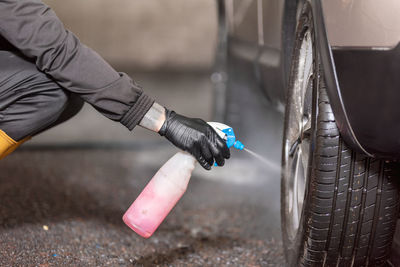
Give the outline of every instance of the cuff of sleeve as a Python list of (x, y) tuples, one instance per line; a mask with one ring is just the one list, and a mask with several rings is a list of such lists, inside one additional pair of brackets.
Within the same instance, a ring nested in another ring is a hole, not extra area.
[(147, 95), (143, 93), (142, 93), (135, 103), (126, 113), (122, 118), (120, 122), (130, 130), (132, 131), (135, 126), (142, 120), (144, 116), (152, 106), (154, 102), (154, 100)]

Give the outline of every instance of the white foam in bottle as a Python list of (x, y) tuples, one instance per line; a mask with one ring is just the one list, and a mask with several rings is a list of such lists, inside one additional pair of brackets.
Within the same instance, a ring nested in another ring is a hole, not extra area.
[(151, 236), (183, 195), (185, 192), (194, 169), (196, 161), (194, 157), (185, 152), (178, 152), (161, 167), (123, 216), (123, 220), (130, 228), (143, 237), (147, 238)]

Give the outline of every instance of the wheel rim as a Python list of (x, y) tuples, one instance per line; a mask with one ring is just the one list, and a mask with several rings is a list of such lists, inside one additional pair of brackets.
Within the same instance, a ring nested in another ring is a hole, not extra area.
[(292, 91), (288, 103), (288, 108), (287, 124), (284, 143), (284, 158), (283, 167), (285, 183), (285, 209), (287, 224), (288, 237), (293, 240), (297, 233), (299, 228), (302, 212), (308, 175), (310, 152), (311, 122), (312, 116), (311, 112), (312, 100), (313, 70), (314, 55), (311, 32), (309, 30), (304, 32), (300, 48), (297, 52), (295, 64), (295, 74)]

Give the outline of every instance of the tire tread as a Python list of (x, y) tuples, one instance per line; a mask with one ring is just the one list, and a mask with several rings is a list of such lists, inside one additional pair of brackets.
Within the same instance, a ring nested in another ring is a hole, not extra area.
[(348, 148), (339, 133), (326, 91), (323, 79), (320, 79), (315, 151), (313, 155), (314, 159), (311, 174), (309, 204), (306, 208), (304, 247), (300, 262), (305, 266), (382, 266), (389, 255), (399, 208), (399, 194), (394, 178), (399, 176), (397, 164), (367, 157)]

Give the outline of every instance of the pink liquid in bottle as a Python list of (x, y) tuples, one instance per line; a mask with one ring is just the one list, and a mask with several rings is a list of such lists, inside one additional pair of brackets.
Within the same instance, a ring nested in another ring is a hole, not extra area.
[(123, 221), (134, 231), (143, 237), (149, 238), (155, 231), (179, 200), (185, 192), (193, 170), (194, 169), (196, 160), (189, 154), (182, 152), (178, 152), (161, 167), (123, 216)]

